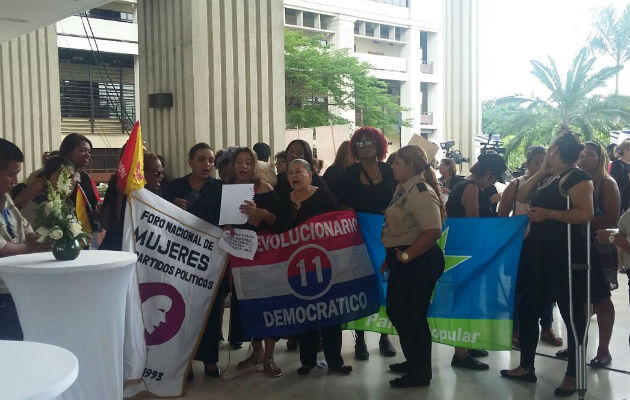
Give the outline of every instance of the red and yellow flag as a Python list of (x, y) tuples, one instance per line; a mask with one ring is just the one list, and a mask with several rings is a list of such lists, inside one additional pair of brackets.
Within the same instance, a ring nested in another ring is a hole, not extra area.
[(144, 177), (143, 162), (143, 142), (141, 132), (140, 123), (138, 120), (135, 124), (126, 144), (118, 166), (117, 175), (117, 185), (119, 190), (124, 193), (128, 194), (133, 191), (143, 188), (146, 182)]
[(75, 205), (75, 209), (76, 215), (78, 221), (81, 225), (84, 233), (91, 236), (92, 232), (91, 225), (86, 204), (87, 204), (87, 200), (83, 191), (79, 184), (77, 185)]

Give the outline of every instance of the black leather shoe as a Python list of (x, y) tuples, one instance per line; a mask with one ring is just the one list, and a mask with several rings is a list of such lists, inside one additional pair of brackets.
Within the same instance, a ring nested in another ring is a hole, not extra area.
[(459, 358), (454, 355), (451, 364), (454, 367), (463, 368), (473, 370), (489, 370), (489, 365), (485, 363), (479, 361), (474, 358), (469, 356), (465, 358)]
[(329, 368), (329, 371), (332, 372), (336, 373), (340, 375), (349, 375), (352, 371), (353, 370), (352, 366), (348, 365), (342, 365), (342, 366), (335, 368)]
[(556, 352), (556, 357), (563, 360), (568, 360), (569, 356), (569, 350), (567, 349), (566, 349)]
[(315, 366), (302, 365), (297, 371), (298, 374), (301, 375), (306, 375), (310, 373), (310, 372)]
[(389, 382), (392, 387), (399, 388), (419, 387), (424, 386), (430, 386), (430, 379), (422, 378), (416, 375), (412, 374), (407, 374), (399, 378), (392, 380)]
[(243, 342), (237, 341), (230, 341), (230, 345), (232, 349), (241, 349), (243, 346)]
[(556, 388), (554, 392), (554, 395), (558, 397), (569, 397), (573, 395), (576, 391), (576, 389), (566, 389)]
[(483, 357), (487, 357), (489, 355), (488, 351), (484, 350), (474, 349), (468, 349), (468, 352), (471, 357), (479, 358)]
[(408, 363), (406, 360), (405, 362), (392, 364), (388, 367), (392, 372), (399, 373), (407, 373), (409, 370)]
[(389, 339), (385, 338), (386, 339), (380, 339), (379, 342), (379, 347), (380, 353), (382, 356), (389, 357), (393, 357), (398, 353), (392, 344)]
[(204, 373), (206, 377), (219, 378), (221, 377), (221, 373), (220, 369), (216, 368), (218, 369), (205, 369)]
[(517, 380), (526, 382), (533, 383), (537, 381), (537, 379), (536, 375), (532, 372), (528, 372), (525, 374), (516, 375), (510, 374), (511, 370), (501, 370), (500, 372), (501, 376), (507, 379), (513, 380)]
[(364, 339), (359, 337), (356, 342), (355, 345), (355, 358), (358, 360), (368, 360), (369, 358), (369, 353)]

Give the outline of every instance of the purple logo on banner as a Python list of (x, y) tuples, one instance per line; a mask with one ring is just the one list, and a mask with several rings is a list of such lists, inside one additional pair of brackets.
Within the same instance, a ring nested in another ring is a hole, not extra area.
[(182, 325), (185, 315), (185, 303), (181, 295), (176, 288), (168, 284), (156, 282), (142, 283), (139, 286), (140, 297), (142, 302), (142, 312), (145, 331), (145, 338), (147, 345), (159, 345), (166, 342), (176, 335)]

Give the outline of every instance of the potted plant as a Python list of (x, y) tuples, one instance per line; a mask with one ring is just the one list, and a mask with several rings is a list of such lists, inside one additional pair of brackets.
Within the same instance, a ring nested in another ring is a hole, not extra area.
[(86, 247), (88, 242), (88, 238), (81, 225), (76, 218), (74, 208), (68, 202), (68, 198), (73, 190), (71, 178), (69, 172), (64, 165), (62, 166), (57, 180), (56, 187), (48, 180), (46, 183), (47, 189), (47, 201), (42, 204), (36, 213), (35, 223), (36, 231), (40, 236), (38, 241), (42, 242), (48, 239), (55, 241), (52, 248), (53, 254), (57, 260), (72, 260), (77, 258), (82, 247)]

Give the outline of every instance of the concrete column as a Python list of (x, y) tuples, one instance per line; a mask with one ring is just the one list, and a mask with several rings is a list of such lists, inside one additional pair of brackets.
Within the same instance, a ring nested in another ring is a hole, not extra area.
[[(182, 175), (187, 171), (187, 150), (196, 143), (203, 141), (218, 149), (231, 145), (250, 146), (259, 141), (268, 142), (276, 152), (284, 148), (285, 115), (284, 98), (284, 49), (283, 4), (281, 0), (138, 0), (140, 85), (139, 89), (143, 130), (150, 148), (165, 156), (169, 171), (173, 176)], [(161, 92), (173, 93), (173, 108), (148, 108), (148, 95)]]
[(479, 98), (479, 82), (478, 13), (479, 7), (478, 0), (446, 0), (445, 5), (445, 41), (446, 45), (445, 64), (445, 86), (444, 101), (445, 123), (445, 139), (450, 139), (456, 142), (454, 149), (458, 149), (467, 157), (471, 157), (471, 161), (475, 160), (473, 136), (481, 132), (481, 104)]
[[(343, 15), (338, 15), (329, 25), (328, 29), (335, 32), (331, 44), (338, 49), (349, 49), (349, 54), (353, 54), (354, 50), (354, 25), (356, 18)], [(355, 124), (355, 110), (341, 110), (335, 107), (330, 107), (331, 112), (344, 118), (350, 121), (351, 126), (354, 128)]]
[(21, 175), (21, 181), (36, 168), (41, 168), (41, 157), (44, 152), (58, 149), (61, 138), (61, 122), (58, 49), (54, 24), (3, 42), (0, 46), (0, 136), (14, 143), (23, 151), (25, 159)]
[(401, 103), (410, 109), (403, 113), (403, 119), (410, 119), (412, 127), (402, 127), (401, 132), (401, 146), (407, 145), (414, 133), (420, 134), (421, 122), (420, 124), (421, 110), (420, 73), (421, 50), (420, 45), (420, 29), (416, 27), (410, 27), (406, 33), (406, 38), (407, 43), (403, 55), (407, 61), (407, 81), (401, 83)]

